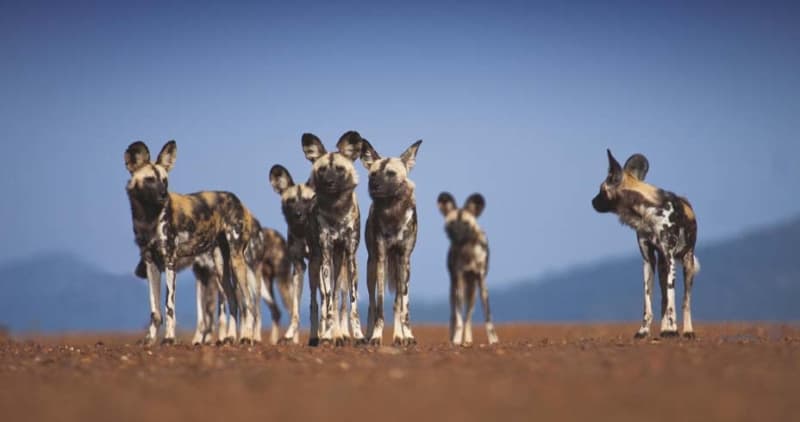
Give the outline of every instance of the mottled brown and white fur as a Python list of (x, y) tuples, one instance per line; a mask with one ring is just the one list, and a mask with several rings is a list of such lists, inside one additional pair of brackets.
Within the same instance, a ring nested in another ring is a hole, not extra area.
[[(225, 296), (232, 301), (235, 294), (240, 323), (239, 337), (244, 342), (252, 342), (254, 335), (255, 308), (250, 293), (254, 278), (248, 276), (254, 269), (248, 264), (251, 250), (251, 234), (258, 223), (233, 193), (208, 191), (185, 195), (168, 192), (168, 173), (174, 165), (177, 153), (176, 141), (166, 142), (155, 163), (151, 162), (149, 150), (142, 141), (130, 144), (124, 155), (125, 165), (131, 176), (126, 188), (131, 207), (134, 233), (149, 283), (151, 318), (145, 342), (151, 344), (155, 342), (161, 321), (161, 313), (159, 307), (161, 273), (165, 272), (167, 289), (165, 343), (175, 343), (175, 306), (176, 272), (208, 254), (214, 262), (208, 264), (220, 280), (225, 278), (224, 269), (230, 268), (235, 284), (235, 292)], [(221, 264), (215, 257), (219, 252), (222, 256)]]
[(363, 164), (369, 173), (369, 191), (372, 202), (366, 224), (365, 239), (369, 256), (368, 261), (367, 285), (369, 294), (369, 304), (367, 338), (372, 345), (381, 345), (384, 325), (384, 294), (387, 278), (390, 290), (395, 290), (393, 345), (411, 345), (416, 343), (411, 328), (409, 310), (410, 259), (416, 243), (418, 225), (414, 182), (409, 179), (408, 174), (415, 164), (417, 152), (422, 141), (415, 142), (399, 158), (389, 157), (383, 159), (367, 140), (363, 140), (361, 158)]
[[(485, 199), (479, 194), (473, 194), (467, 199), (463, 208), (458, 209), (451, 194), (443, 191), (438, 198), (438, 206), (445, 219), (445, 230), (451, 243), (448, 253), (447, 264), (451, 280), (450, 301), (451, 305), (450, 338), (454, 345), (471, 345), (473, 341), (471, 323), (474, 307), (476, 290), (480, 290), (485, 319), (485, 323), (489, 344), (498, 343), (498, 338), (491, 317), (488, 288), (486, 279), (488, 271), (489, 251), (488, 241), (485, 234), (478, 224), (477, 219), (482, 213), (485, 206)], [(466, 317), (462, 318), (462, 311), (466, 298)]]
[(657, 266), (662, 294), (662, 316), (660, 336), (665, 337), (678, 336), (677, 318), (675, 302), (675, 283), (677, 262), (682, 263), (684, 280), (683, 321), (683, 335), (688, 338), (694, 337), (691, 314), (691, 292), (695, 275), (699, 270), (699, 263), (694, 254), (697, 232), (696, 215), (687, 199), (644, 182), (650, 164), (642, 154), (636, 154), (629, 158), (623, 168), (612, 155), (611, 151), (607, 150), (609, 166), (608, 173), (592, 203), (595, 210), (601, 213), (611, 212), (617, 214), (621, 222), (635, 230), (644, 262), (644, 312), (642, 324), (634, 337), (641, 338), (648, 337), (653, 316), (650, 296)]
[[(313, 163), (310, 181), (316, 196), (311, 209), (308, 227), (308, 242), (310, 249), (309, 273), (311, 292), (311, 330), (310, 345), (332, 342), (337, 346), (346, 344), (351, 337), (358, 342), (363, 341), (357, 306), (358, 269), (356, 252), (360, 241), (360, 214), (355, 189), (358, 183), (358, 176), (353, 163), (360, 157), (362, 137), (355, 131), (348, 131), (338, 140), (336, 152), (328, 153), (319, 139), (315, 135), (307, 133), (302, 136), (302, 145), (306, 158)], [(342, 318), (336, 312), (339, 290), (349, 294), (348, 300), (342, 302), (343, 308), (350, 304), (349, 321)], [(317, 305), (316, 291), (320, 290), (322, 313), (320, 317)]]

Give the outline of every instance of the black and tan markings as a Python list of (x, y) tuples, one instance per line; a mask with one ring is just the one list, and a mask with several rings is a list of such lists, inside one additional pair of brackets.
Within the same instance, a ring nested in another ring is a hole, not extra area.
[[(280, 165), (274, 165), (270, 170), (269, 175), (270, 183), (275, 191), (281, 198), (281, 207), (287, 226), (287, 249), (291, 270), (291, 303), (284, 302), (290, 310), (290, 324), (280, 342), (286, 342), (299, 343), (299, 309), (305, 271), (309, 253), (306, 236), (307, 227), (311, 210), (315, 197), (314, 190), (305, 183), (296, 184), (287, 169)], [(284, 289), (283, 284), (279, 284), (280, 288)]]
[[(463, 208), (459, 209), (452, 195), (447, 192), (442, 192), (437, 199), (439, 209), (445, 219), (445, 230), (450, 241), (447, 264), (451, 280), (450, 301), (451, 305), (450, 338), (454, 345), (470, 345), (473, 341), (471, 323), (476, 291), (480, 290), (489, 344), (497, 343), (498, 339), (491, 317), (487, 281), (489, 254), (488, 242), (485, 234), (478, 224), (477, 219), (482, 213), (485, 207), (485, 200), (482, 195), (476, 193), (467, 198)], [(466, 317), (461, 318), (465, 300), (466, 298)]]
[(393, 340), (394, 345), (408, 345), (416, 343), (410, 326), (409, 306), (410, 258), (416, 243), (418, 225), (414, 182), (409, 179), (408, 174), (415, 164), (417, 152), (422, 142), (421, 140), (414, 143), (398, 158), (382, 158), (367, 140), (363, 140), (361, 156), (362, 163), (369, 173), (369, 191), (372, 202), (366, 224), (365, 237), (368, 253), (367, 283), (369, 295), (369, 304), (367, 337), (370, 343), (376, 345), (381, 345), (384, 325), (384, 292), (387, 278), (390, 290), (395, 290), (394, 313), (395, 317)]
[(649, 161), (642, 154), (633, 154), (622, 167), (608, 150), (609, 171), (600, 187), (600, 191), (592, 201), (593, 208), (600, 213), (612, 212), (618, 215), (622, 223), (632, 227), (637, 233), (638, 242), (643, 259), (644, 289), (644, 308), (642, 325), (636, 334), (637, 338), (648, 337), (653, 316), (652, 311), (651, 295), (656, 269), (658, 269), (662, 298), (661, 337), (677, 336), (678, 331), (675, 298), (676, 265), (679, 260), (682, 265), (684, 276), (683, 325), (684, 336), (694, 338), (691, 314), (691, 291), (694, 278), (699, 269), (699, 264), (694, 254), (697, 232), (696, 216), (688, 200), (673, 193), (663, 190), (644, 182), (649, 168)]
[[(248, 213), (235, 195), (227, 192), (201, 192), (185, 195), (168, 192), (168, 173), (174, 165), (178, 148), (174, 141), (166, 142), (155, 163), (151, 162), (149, 150), (143, 142), (137, 140), (128, 147), (124, 155), (126, 167), (131, 175), (126, 188), (131, 207), (134, 233), (149, 283), (151, 316), (149, 328), (145, 341), (150, 344), (156, 341), (158, 328), (162, 321), (159, 305), (161, 272), (166, 273), (167, 292), (165, 342), (175, 342), (175, 273), (198, 260), (222, 255), (223, 262), (214, 265), (218, 280), (225, 280), (224, 269), (229, 261), (237, 280), (246, 280), (245, 258), (243, 254), (250, 237), (242, 231), (253, 222), (244, 216)], [(252, 338), (243, 331), (243, 339), (248, 340)]]
[[(306, 158), (313, 163), (309, 182), (316, 194), (311, 210), (307, 230), (307, 238), (310, 249), (309, 274), (311, 293), (311, 330), (310, 345), (316, 345), (320, 342), (333, 342), (337, 345), (342, 345), (349, 341), (348, 321), (337, 312), (338, 293), (340, 289), (343, 295), (349, 293), (349, 301), (342, 301), (342, 315), (347, 302), (350, 306), (349, 325), (354, 339), (359, 342), (363, 340), (357, 308), (357, 292), (358, 276), (356, 252), (360, 239), (360, 214), (355, 189), (358, 183), (358, 175), (353, 164), (360, 156), (362, 138), (356, 131), (349, 131), (342, 135), (337, 144), (337, 152), (328, 153), (319, 138), (309, 133), (302, 135), (302, 146)], [(323, 315), (320, 319), (316, 296), (319, 288)]]

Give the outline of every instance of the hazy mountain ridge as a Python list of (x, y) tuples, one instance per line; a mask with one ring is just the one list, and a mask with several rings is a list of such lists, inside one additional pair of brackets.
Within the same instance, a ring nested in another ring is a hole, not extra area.
[[(731, 238), (698, 247), (697, 253), (702, 269), (696, 278), (692, 294), (692, 308), (694, 321), (711, 320), (800, 320), (800, 261), (793, 246), (800, 242), (800, 215), (769, 227), (753, 230)], [(493, 316), (499, 321), (610, 321), (637, 320), (641, 317), (643, 296), (642, 262), (632, 235), (631, 242), (632, 256), (583, 265), (527, 282), (523, 281), (504, 288), (489, 288)], [(418, 306), (413, 315), (416, 320), (446, 321), (448, 313), (441, 310), (446, 303)], [(682, 303), (683, 277), (679, 269), (676, 296), (678, 304)], [(656, 291), (653, 297), (654, 312), (660, 313), (660, 294), (656, 283)], [(476, 317), (482, 319), (482, 311), (476, 309)]]
[[(107, 330), (139, 330), (146, 326), (149, 315), (146, 283), (130, 275), (116, 275), (103, 272), (69, 253), (47, 253), (0, 266), (0, 323), (16, 331)], [(800, 215), (785, 222), (699, 247), (697, 253), (702, 265), (693, 290), (693, 313), (696, 321), (711, 320), (800, 320), (800, 259), (796, 256), (794, 247), (800, 240)], [(634, 321), (640, 319), (642, 304), (642, 263), (632, 239), (630, 257), (577, 266), (573, 269), (504, 287), (490, 287), (492, 311), (496, 321), (604, 321), (621, 320)], [(195, 299), (191, 270), (179, 273), (177, 300), (179, 326), (183, 329), (194, 329)], [(411, 315), (414, 322), (446, 322), (450, 316), (447, 297), (435, 302), (412, 301)], [(303, 325), (307, 325), (307, 298), (301, 305)], [(677, 300), (681, 301), (683, 287), (681, 275), (677, 285)], [(391, 321), (391, 296), (387, 296), (387, 320)], [(655, 312), (659, 313), (660, 293), (655, 292)], [(478, 302), (475, 315), (476, 321), (484, 319)], [(366, 315), (366, 304), (360, 306), (362, 317)]]

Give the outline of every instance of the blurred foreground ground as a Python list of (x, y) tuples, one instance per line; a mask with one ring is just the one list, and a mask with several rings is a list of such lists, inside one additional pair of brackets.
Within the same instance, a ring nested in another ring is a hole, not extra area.
[(55, 421), (216, 420), (239, 421), (248, 418), (273, 421), (290, 420), (451, 420), (617, 420), (740, 420), (779, 421), (800, 420), (800, 325), (743, 324), (697, 325), (697, 340), (633, 341), (636, 324), (586, 325), (499, 325), (500, 345), (487, 348), (482, 325), (475, 327), (476, 345), (468, 349), (449, 346), (446, 326), (420, 326), (414, 329), (420, 344), (412, 348), (309, 348), (305, 346), (256, 346), (194, 347), (187, 344), (146, 348), (136, 344), (136, 335), (108, 333), (0, 338), (0, 419), (7, 421)]

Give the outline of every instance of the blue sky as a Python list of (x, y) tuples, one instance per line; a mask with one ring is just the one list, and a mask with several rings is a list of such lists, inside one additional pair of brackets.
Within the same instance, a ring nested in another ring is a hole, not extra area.
[[(605, 147), (611, 147), (621, 161), (634, 152), (646, 153), (651, 163), (650, 182), (689, 197), (698, 215), (701, 244), (800, 213), (798, 158), (800, 145), (800, 8), (790, 3), (674, 2), (649, 7), (637, 2), (511, 2), (459, 2), (380, 5), (373, 2), (228, 5), (198, 2), (164, 4), (160, 2), (1, 2), (0, 11), (0, 138), (3, 146), (0, 263), (46, 251), (69, 251), (110, 272), (130, 273), (137, 258), (124, 186), (127, 178), (122, 155), (130, 141), (145, 140), (155, 155), (166, 139), (178, 140), (178, 159), (169, 184), (177, 192), (217, 189), (235, 191), (266, 225), (285, 230), (278, 199), (267, 183), (269, 166), (281, 162), (300, 180), (310, 170), (300, 148), (300, 134), (312, 131), (331, 147), (344, 131), (356, 128), (384, 155), (397, 155), (418, 138), (424, 139), (412, 176), (417, 185), (420, 233), (412, 271), (412, 292), (417, 298), (444, 294), (448, 285), (445, 263), (447, 244), (435, 202), (438, 192), (449, 189), (460, 201), (476, 190), (488, 199), (482, 222), (492, 247), (490, 283), (499, 285), (605, 257), (636, 253), (634, 234), (607, 215), (596, 215), (589, 204), (606, 172)], [(358, 190), (365, 219), (370, 202), (364, 184)], [(361, 267), (367, 259), (362, 245)]]

